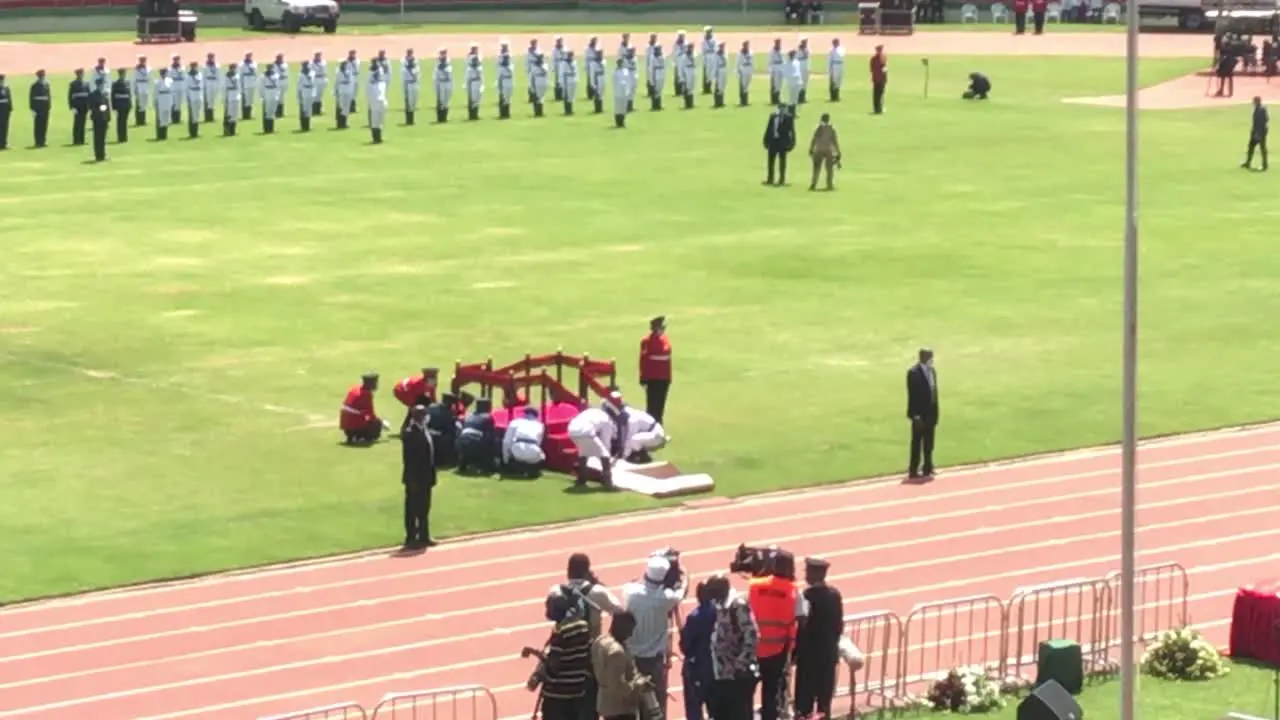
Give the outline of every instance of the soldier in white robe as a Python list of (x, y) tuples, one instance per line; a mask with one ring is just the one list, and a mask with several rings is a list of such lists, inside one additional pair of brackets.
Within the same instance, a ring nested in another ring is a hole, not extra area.
[(329, 75), (326, 61), (322, 52), (318, 51), (312, 56), (311, 67), (314, 85), (312, 117), (321, 117), (323, 113), (323, 100), (326, 94), (329, 83)]
[(282, 119), (285, 115), (285, 107), (287, 103), (288, 92), (290, 87), (289, 68), (283, 53), (278, 53), (275, 58), (273, 65), (281, 93), (279, 102), (276, 107), (276, 119)]
[[(568, 433), (578, 452), (577, 476), (575, 484), (581, 486), (587, 483), (588, 460), (594, 458), (601, 464), (602, 480), (606, 486), (611, 486), (612, 447), (618, 431), (616, 421), (617, 409), (609, 410), (593, 407), (589, 407), (570, 420), (568, 427)], [(614, 92), (617, 122), (625, 122), (625, 103), (619, 107), (617, 98), (625, 98), (624, 94)], [(620, 58), (615, 75), (624, 83), (629, 81), (629, 73)]]
[(387, 82), (379, 65), (375, 61), (369, 68), (369, 84), (367, 90), (367, 99), (369, 106), (369, 124), (371, 131), (373, 144), (381, 144), (383, 140), (383, 128), (388, 105), (387, 92)]
[(572, 50), (566, 50), (562, 58), (559, 69), (559, 75), (557, 83), (562, 89), (562, 97), (565, 115), (573, 115), (573, 110), (578, 80), (578, 69), (576, 59)]
[(845, 49), (841, 46), (839, 38), (833, 38), (832, 47), (828, 55), (828, 73), (830, 100), (837, 103), (840, 98), (840, 92), (843, 80), (845, 59)]
[(509, 119), (514, 91), (514, 72), (510, 54), (499, 53), (497, 64), (497, 80), (499, 119)]
[(686, 32), (682, 29), (677, 32), (670, 58), (672, 62), (675, 66), (673, 74), (674, 78), (674, 96), (678, 98), (683, 98), (684, 94), (682, 85), (683, 81), (682, 73), (679, 70), (679, 64), (684, 56), (688, 42), (686, 38)]
[(811, 54), (807, 37), (801, 36), (796, 52), (796, 59), (799, 64), (801, 77), (800, 78), (801, 83), (798, 100), (799, 105), (807, 103), (807, 89), (809, 84), (811, 69), (810, 65), (811, 59)]
[(223, 78), (224, 106), (224, 136), (235, 136), (237, 123), (243, 104), (240, 79), (237, 66), (233, 64), (229, 66), (226, 76)]
[(453, 79), (452, 66), (445, 49), (438, 50), (437, 62), (433, 77), (433, 83), (436, 102), (436, 111), (437, 123), (446, 123), (453, 90)]
[(535, 58), (530, 77), (534, 113), (534, 117), (543, 117), (544, 111), (544, 103), (549, 89), (550, 79), (545, 57), (539, 52)]
[(645, 79), (646, 97), (652, 98), (655, 89), (652, 86), (651, 76), (652, 74), (650, 70), (655, 52), (661, 47), (658, 41), (658, 37), (656, 33), (651, 33), (648, 38), (648, 42), (645, 48), (645, 54), (644, 58), (646, 78)]
[(265, 69), (265, 73), (261, 81), (261, 91), (263, 106), (262, 121), (263, 125), (262, 134), (272, 134), (275, 130), (276, 109), (281, 99), (281, 88), (279, 80), (276, 75), (274, 66), (269, 64)]
[(241, 118), (246, 121), (252, 120), (253, 112), (259, 81), (259, 71), (258, 66), (253, 57), (253, 52), (245, 54), (238, 67), (238, 76), (240, 80), (242, 109)]
[(561, 66), (564, 61), (566, 50), (564, 46), (564, 41), (562, 36), (557, 35), (554, 39), (553, 47), (551, 53), (550, 69), (553, 75), (554, 84), (553, 95), (554, 100), (559, 102), (564, 100), (563, 87), (561, 81), (562, 75)]
[(530, 40), (530, 43), (526, 53), (525, 63), (528, 88), (528, 95), (530, 104), (534, 104), (533, 76), (533, 72), (536, 62), (536, 58), (541, 57), (542, 54), (538, 47), (538, 40), (535, 38)]
[(135, 126), (145, 126), (147, 122), (147, 110), (150, 106), (150, 102), (152, 91), (152, 80), (151, 71), (147, 64), (146, 56), (139, 56), (133, 72), (132, 81), (132, 91), (134, 96), (135, 120)]
[(360, 76), (361, 70), (358, 58), (358, 53), (354, 50), (350, 50), (346, 59), (347, 68), (353, 83), (350, 98), (350, 103), (346, 110), (348, 116), (356, 114), (357, 110), (357, 101), (360, 84)]
[(351, 108), (355, 107), (357, 86), (356, 70), (347, 59), (340, 63), (336, 78), (335, 87), (335, 106), (336, 128), (347, 130)]
[(415, 124), (415, 117), (419, 101), (421, 85), (421, 67), (413, 49), (409, 48), (402, 62), (401, 73), (402, 87), (404, 100), (405, 124), (411, 126)]
[(614, 108), (615, 124), (616, 128), (624, 128), (626, 116), (629, 111), (630, 101), (628, 100), (631, 90), (629, 86), (631, 82), (631, 75), (624, 58), (618, 58), (616, 69), (614, 73), (613, 104)]
[(173, 106), (177, 102), (173, 80), (169, 76), (169, 68), (161, 68), (155, 89), (156, 131), (156, 140), (162, 141), (167, 139), (167, 131), (172, 121), (174, 111)]
[(170, 118), (169, 125), (177, 125), (181, 123), (181, 108), (185, 94), (185, 70), (182, 65), (180, 56), (174, 54), (171, 64), (167, 70), (167, 74), (170, 81), (172, 92)]
[(729, 64), (725, 44), (720, 43), (715, 54), (710, 59), (711, 63), (714, 101), (714, 108), (721, 108), (725, 106), (724, 99), (727, 89)]
[[(185, 90), (186, 96), (184, 100), (187, 107), (187, 115), (188, 137), (194, 139), (198, 137), (200, 123), (199, 118), (208, 116), (212, 111), (204, 107), (208, 99), (207, 90), (204, 86), (206, 76), (202, 74), (200, 66), (195, 62), (191, 62), (185, 81)], [(219, 81), (221, 73), (219, 69), (215, 67)]]
[(603, 86), (605, 70), (603, 54), (600, 47), (598, 37), (592, 36), (589, 40), (587, 47), (584, 53), (584, 61), (587, 80), (586, 87), (587, 99), (593, 100), (596, 114), (602, 112), (602, 101), (599, 90)]
[(749, 104), (749, 91), (754, 75), (754, 62), (749, 41), (744, 41), (738, 54), (736, 64), (739, 92), (740, 106), (745, 107)]
[(376, 63), (382, 70), (385, 82), (389, 85), (393, 77), (391, 67), (385, 50), (379, 50), (375, 58)]
[(786, 91), (786, 104), (790, 106), (798, 105), (802, 79), (802, 74), (796, 51), (788, 51), (787, 58), (784, 68), (784, 79)]
[(315, 98), (315, 84), (313, 71), (308, 61), (302, 61), (297, 82), (298, 111), (300, 123), (300, 131), (309, 133)]
[(770, 86), (770, 105), (775, 107), (781, 103), (781, 95), (783, 86), (785, 58), (781, 45), (781, 39), (775, 38), (773, 46), (769, 53), (767, 63)]
[(625, 412), (626, 420), (625, 436), (623, 440), (624, 454), (628, 462), (643, 464), (652, 461), (651, 454), (663, 448), (669, 443), (670, 439), (662, 425), (649, 413), (636, 407), (628, 407)]
[(712, 58), (715, 54), (718, 44), (712, 26), (704, 26), (703, 31), (703, 36), (700, 53), (702, 62), (702, 94), (707, 95), (712, 93), (712, 71), (711, 64), (715, 62)]
[(666, 60), (661, 45), (652, 45), (647, 62), (647, 84), (650, 91), (651, 110), (656, 111), (662, 110), (662, 90), (665, 84), (666, 70)]
[(681, 86), (684, 92), (684, 109), (694, 109), (694, 95), (697, 79), (697, 64), (692, 43), (685, 45), (685, 54), (677, 60), (677, 71), (681, 76)]
[(468, 119), (472, 121), (478, 120), (484, 90), (483, 66), (479, 55), (469, 55), (464, 72), (464, 77), (468, 108)]
[(213, 53), (208, 53), (202, 74), (203, 92), (203, 115), (205, 123), (212, 123), (215, 119), (217, 99), (221, 96), (220, 91), (222, 72)]

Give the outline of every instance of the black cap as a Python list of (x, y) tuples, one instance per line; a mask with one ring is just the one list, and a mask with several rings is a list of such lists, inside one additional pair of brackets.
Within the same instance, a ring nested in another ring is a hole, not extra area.
[(810, 557), (805, 559), (806, 568), (825, 571), (830, 568), (830, 563), (822, 559)]
[(380, 375), (375, 372), (367, 372), (361, 375), (361, 380), (375, 380), (379, 379)]

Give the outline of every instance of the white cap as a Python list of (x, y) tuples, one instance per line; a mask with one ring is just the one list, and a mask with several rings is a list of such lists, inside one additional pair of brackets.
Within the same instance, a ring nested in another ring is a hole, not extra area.
[(713, 30), (712, 26), (708, 25), (703, 27), (703, 32), (705, 33)]
[(686, 31), (682, 29), (681, 29), (677, 31), (678, 36), (679, 35), (683, 35), (686, 34)]
[(655, 556), (648, 559), (644, 579), (652, 583), (661, 583), (665, 578), (670, 569), (670, 563), (665, 557)]

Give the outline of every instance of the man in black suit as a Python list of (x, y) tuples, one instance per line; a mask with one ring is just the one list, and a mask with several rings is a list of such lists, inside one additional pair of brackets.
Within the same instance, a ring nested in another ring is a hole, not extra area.
[(434, 441), (427, 427), (427, 407), (416, 404), (400, 433), (403, 463), (402, 482), (405, 490), (404, 513), (405, 533), (404, 550), (419, 550), (434, 546), (429, 530), (429, 517), (433, 489), (437, 481), (434, 452)]
[(793, 111), (781, 104), (770, 117), (764, 133), (763, 143), (767, 153), (767, 178), (764, 184), (775, 185), (775, 166), (778, 171), (778, 185), (786, 185), (786, 156), (795, 146), (796, 142)]
[[(920, 349), (919, 362), (907, 371), (907, 392), (908, 398), (907, 413), (912, 429), (910, 452), (909, 477), (915, 478), (932, 476), (934, 469), (933, 460), (934, 434), (939, 418), (939, 405), (936, 373), (933, 367), (933, 352), (928, 349)], [(923, 452), (923, 469), (920, 463)]]
[(1252, 169), (1252, 163), (1255, 150), (1261, 150), (1262, 171), (1268, 171), (1268, 158), (1266, 141), (1269, 130), (1269, 116), (1260, 96), (1254, 96), (1250, 137), (1245, 162), (1240, 166), (1246, 169)]

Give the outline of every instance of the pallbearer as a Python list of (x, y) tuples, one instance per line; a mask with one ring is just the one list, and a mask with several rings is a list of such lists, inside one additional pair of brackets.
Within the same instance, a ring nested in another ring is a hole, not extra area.
[(170, 89), (172, 93), (169, 125), (178, 125), (181, 121), (181, 108), (185, 100), (185, 70), (182, 65), (180, 56), (174, 54), (171, 64), (167, 70), (167, 74), (170, 81)]
[(344, 60), (340, 64), (335, 85), (335, 100), (336, 128), (341, 129), (347, 129), (350, 110), (355, 107), (357, 82), (356, 77), (357, 71), (350, 61)]
[(525, 65), (528, 84), (528, 95), (530, 104), (534, 104), (534, 69), (537, 59), (541, 57), (541, 52), (538, 48), (538, 40), (535, 38), (530, 40), (530, 43), (526, 53)]
[[(200, 103), (203, 113), (204, 122), (214, 122), (217, 100), (221, 96), (220, 89), (222, 73), (216, 61), (215, 53), (208, 53), (200, 81), (203, 86), (203, 92)], [(189, 124), (196, 119), (189, 117)]]
[(784, 67), (785, 61), (780, 38), (775, 38), (772, 48), (769, 53), (767, 60), (770, 86), (770, 105), (775, 107), (780, 104), (784, 77)]
[(616, 128), (624, 128), (629, 105), (628, 96), (631, 90), (628, 86), (631, 81), (631, 76), (624, 59), (620, 58), (617, 61), (617, 68), (614, 73), (614, 83), (613, 98), (615, 121)]
[(263, 107), (263, 134), (274, 134), (275, 126), (276, 110), (280, 102), (281, 94), (280, 84), (273, 65), (267, 65), (261, 84)]
[(233, 64), (228, 67), (227, 73), (223, 80), (224, 104), (224, 136), (235, 136), (237, 123), (243, 104), (240, 80), (237, 66)]
[(684, 109), (690, 109), (694, 108), (694, 90), (697, 80), (697, 73), (696, 60), (694, 54), (694, 46), (688, 43), (685, 47), (685, 54), (678, 59), (677, 73), (681, 75), (681, 86), (684, 92)]
[(565, 115), (573, 115), (573, 109), (578, 79), (578, 70), (573, 51), (565, 50), (560, 66), (560, 76), (558, 82), (561, 88)]
[(638, 70), (639, 65), (635, 47), (628, 48), (626, 56), (626, 66), (630, 75), (629, 83), (628, 112), (634, 111), (634, 100), (640, 84)]
[(303, 61), (300, 69), (297, 86), (298, 104), (301, 132), (309, 132), (310, 128), (312, 112), (315, 105), (316, 90), (313, 71), (308, 61)]
[[(193, 139), (198, 138), (199, 132), (200, 119), (209, 117), (213, 111), (204, 107), (207, 97), (207, 92), (204, 86), (206, 75), (202, 73), (200, 66), (195, 62), (191, 62), (185, 80), (185, 89), (186, 97), (182, 100), (186, 103), (187, 115), (188, 138)], [(215, 67), (215, 72), (220, 76), (220, 71)]]
[(754, 74), (754, 62), (748, 41), (744, 41), (737, 56), (736, 69), (738, 81), (740, 106), (745, 108), (749, 103), (749, 93)]
[(241, 86), (242, 119), (247, 121), (253, 118), (253, 108), (256, 98), (259, 80), (258, 64), (254, 61), (252, 53), (246, 53), (238, 68), (238, 74)]
[(133, 71), (132, 89), (134, 97), (135, 125), (144, 127), (147, 123), (146, 111), (150, 105), (152, 85), (151, 71), (148, 66), (146, 57), (140, 55)]
[(841, 46), (839, 38), (833, 38), (832, 47), (828, 55), (828, 73), (830, 100), (837, 103), (840, 98), (840, 90), (843, 82), (845, 59), (845, 49)]
[(798, 62), (800, 70), (800, 81), (798, 103), (804, 105), (807, 101), (807, 89), (810, 78), (810, 59), (811, 55), (807, 38), (802, 36), (796, 50), (796, 61)]
[(597, 38), (593, 36), (588, 45), (586, 52), (587, 90), (587, 98), (593, 101), (594, 112), (598, 114), (603, 112), (603, 91), (605, 83), (605, 72), (604, 57)]
[(725, 44), (721, 42), (717, 48), (717, 53), (711, 57), (714, 98), (714, 108), (724, 108), (724, 97), (727, 90), (728, 76), (728, 61)]
[(381, 144), (383, 137), (383, 127), (387, 110), (387, 82), (381, 69), (375, 60), (371, 65), (370, 70), (369, 85), (367, 89), (367, 98), (369, 105), (369, 119), (373, 144)]
[(478, 120), (484, 86), (483, 77), (483, 69), (480, 57), (476, 55), (468, 55), (468, 62), (465, 72), (465, 77), (469, 120)]
[(514, 89), (514, 74), (509, 53), (507, 54), (500, 54), (498, 60), (497, 79), (499, 114), (499, 119), (509, 119)]
[[(131, 92), (125, 68), (118, 71), (118, 79), (111, 85), (110, 104), (116, 115), (117, 143), (123, 143), (128, 141), (128, 115), (133, 108)], [(4, 142), (0, 142), (1, 147)]]
[(660, 87), (655, 90), (652, 81), (652, 67), (654, 59), (656, 53), (660, 52), (661, 48), (656, 32), (649, 35), (648, 43), (645, 49), (646, 81), (646, 96), (652, 98), (656, 91), (660, 93)]
[(275, 58), (273, 65), (280, 91), (280, 99), (276, 106), (276, 119), (284, 118), (285, 112), (285, 108), (289, 86), (289, 69), (283, 53), (278, 53)]
[(402, 85), (405, 107), (405, 125), (415, 125), (415, 116), (418, 105), (421, 82), (421, 68), (416, 57), (414, 49), (409, 48), (402, 62)]
[(164, 68), (160, 70), (155, 90), (155, 105), (157, 116), (156, 121), (156, 141), (162, 141), (167, 139), (167, 130), (177, 112), (174, 108), (176, 102), (174, 81), (169, 76), (169, 68)]
[(329, 82), (327, 64), (321, 51), (316, 51), (313, 56), (311, 64), (314, 86), (312, 116), (319, 117), (323, 115), (323, 102)]
[(535, 58), (533, 67), (530, 75), (532, 99), (535, 117), (542, 117), (544, 113), (543, 106), (550, 82), (544, 56), (539, 52)]
[(453, 90), (453, 82), (452, 67), (447, 54), (447, 50), (442, 48), (438, 52), (437, 65), (434, 72), (434, 88), (436, 100), (436, 114), (438, 123), (447, 123), (449, 107)]
[(392, 78), (392, 74), (388, 58), (387, 58), (385, 50), (380, 50), (377, 54), (375, 61), (383, 72), (384, 82), (389, 84)]
[(662, 89), (665, 83), (666, 71), (666, 61), (661, 45), (653, 46), (647, 65), (649, 94), (651, 102), (651, 110), (658, 111), (662, 110)]

